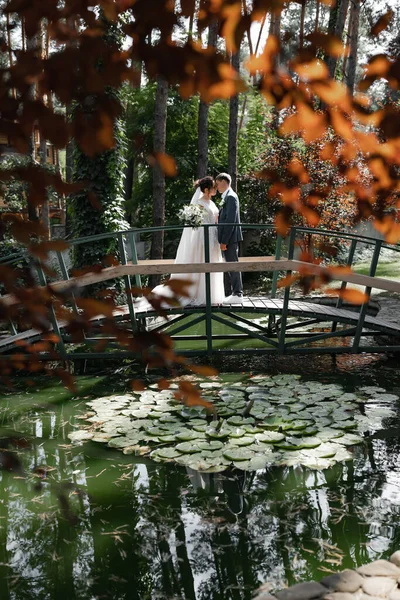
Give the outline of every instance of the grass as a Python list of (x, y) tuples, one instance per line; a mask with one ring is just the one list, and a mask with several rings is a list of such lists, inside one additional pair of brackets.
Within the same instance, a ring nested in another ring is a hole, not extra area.
[[(383, 262), (379, 263), (376, 272), (376, 276), (393, 280), (400, 280), (400, 260), (396, 260), (388, 262)], [(368, 275), (370, 266), (369, 263), (361, 263), (354, 265), (353, 269), (357, 273), (365, 275)]]

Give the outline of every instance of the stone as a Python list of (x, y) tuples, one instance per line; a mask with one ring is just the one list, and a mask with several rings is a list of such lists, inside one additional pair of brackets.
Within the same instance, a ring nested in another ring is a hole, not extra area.
[(364, 579), (354, 570), (347, 569), (340, 573), (337, 573), (327, 576), (320, 581), (320, 583), (335, 592), (345, 592), (352, 593), (358, 591), (362, 585)]
[(376, 596), (372, 596), (368, 594), (364, 593), (362, 593), (360, 597), (359, 595), (356, 596), (357, 600), (382, 600), (382, 596), (378, 597)]
[(275, 596), (273, 596), (268, 592), (261, 592), (261, 593), (256, 596), (255, 596), (254, 600), (277, 600)]
[(400, 551), (397, 551), (393, 553), (390, 558), (390, 562), (391, 562), (397, 566), (400, 567)]
[(392, 578), (386, 577), (369, 577), (365, 578), (362, 585), (363, 591), (371, 596), (383, 597), (384, 599), (396, 586), (396, 582)]
[(355, 596), (353, 594), (346, 592), (331, 592), (324, 596), (323, 600), (355, 600)]
[(360, 575), (371, 577), (390, 577), (396, 579), (400, 577), (400, 568), (391, 562), (381, 559), (373, 562), (369, 564), (364, 565), (358, 568), (357, 571)]
[(285, 590), (279, 592), (275, 594), (278, 600), (320, 600), (326, 595), (327, 591), (326, 587), (316, 582), (312, 582), (308, 583), (303, 583), (297, 584)]
[(400, 588), (396, 587), (390, 593), (388, 597), (388, 600), (400, 600)]

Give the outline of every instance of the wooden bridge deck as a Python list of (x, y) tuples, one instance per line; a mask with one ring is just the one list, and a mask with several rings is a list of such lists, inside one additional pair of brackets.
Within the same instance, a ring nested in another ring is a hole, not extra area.
[[(347, 309), (334, 307), (302, 300), (301, 298), (294, 300), (289, 300), (288, 311), (288, 315), (311, 319), (317, 319), (321, 322), (334, 322), (352, 325), (357, 325), (359, 318), (358, 313)], [(252, 297), (243, 297), (243, 304), (236, 304), (212, 305), (213, 312), (230, 313), (254, 313), (277, 316), (282, 315), (284, 300), (276, 298), (272, 299), (261, 296), (256, 296)], [(394, 324), (375, 317), (366, 315), (364, 322), (364, 328), (370, 330), (379, 331), (386, 334), (400, 337), (400, 327)], [(167, 314), (202, 313), (205, 311), (205, 306), (189, 306), (185, 308), (178, 307), (167, 309)], [(152, 307), (142, 310), (138, 309), (135, 316), (139, 319), (156, 316), (157, 314)]]
[[(300, 299), (289, 300), (287, 315), (307, 320), (314, 320), (319, 323), (333, 323), (357, 326), (359, 319), (358, 313), (351, 310), (329, 306)], [(250, 314), (282, 316), (284, 300), (276, 298), (273, 299), (261, 296), (243, 297), (243, 304), (221, 305), (212, 305), (212, 314), (226, 314), (234, 318), (236, 314), (246, 314), (248, 319)], [(400, 326), (366, 314), (362, 328), (369, 333), (382, 334), (399, 338), (400, 345)], [(4, 353), (15, 347), (16, 343), (23, 341), (28, 342), (33, 342), (43, 337), (43, 332), (33, 329), (0, 339), (0, 353)], [(170, 308), (166, 310), (167, 315), (175, 316), (180, 315), (205, 315), (206, 306), (189, 306), (184, 308), (180, 307)], [(148, 308), (136, 310), (135, 316), (139, 320), (144, 320), (150, 317), (155, 317), (159, 314), (150, 306)], [(114, 315), (115, 320), (127, 320), (129, 316), (129, 307), (126, 305), (115, 308)], [(66, 329), (67, 323), (59, 320), (58, 325), (61, 331)], [(92, 319), (93, 323), (100, 322), (105, 318), (101, 316)], [(173, 325), (175, 319), (171, 319), (170, 324), (166, 321), (164, 329)], [(299, 321), (300, 327), (303, 321)], [(347, 335), (352, 335), (351, 331)], [(288, 337), (292, 335), (288, 332)]]

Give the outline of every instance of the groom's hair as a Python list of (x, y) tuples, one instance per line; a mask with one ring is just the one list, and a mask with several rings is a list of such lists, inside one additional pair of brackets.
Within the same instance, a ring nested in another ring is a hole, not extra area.
[(227, 182), (230, 187), (232, 181), (231, 176), (227, 173), (221, 173), (216, 177), (216, 181), (220, 181), (222, 180)]

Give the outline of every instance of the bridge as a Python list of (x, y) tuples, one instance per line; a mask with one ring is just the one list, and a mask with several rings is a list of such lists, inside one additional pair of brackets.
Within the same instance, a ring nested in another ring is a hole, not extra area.
[[(282, 354), (392, 352), (400, 352), (400, 325), (381, 319), (371, 312), (370, 296), (373, 289), (400, 293), (400, 282), (375, 276), (383, 248), (397, 257), (400, 248), (366, 236), (301, 227), (292, 227), (286, 239), (276, 235), (275, 255), (241, 257), (239, 263), (210, 263), (208, 242), (212, 225), (204, 225), (205, 253), (204, 262), (189, 265), (175, 263), (173, 259), (155, 260), (138, 260), (135, 239), (137, 233), (150, 236), (153, 231), (164, 229), (168, 234), (183, 230), (182, 226), (176, 227), (133, 229), (72, 240), (71, 247), (103, 240), (117, 242), (119, 264), (75, 277), (70, 277), (63, 252), (56, 252), (59, 280), (48, 282), (43, 264), (37, 260), (32, 262), (39, 285), (48, 287), (54, 295), (63, 291), (69, 291), (70, 299), (66, 309), (79, 316), (78, 297), (90, 286), (106, 282), (108, 286), (118, 281), (124, 303), (113, 308), (112, 317), (133, 337), (144, 331), (163, 332), (172, 338), (177, 352), (182, 355), (255, 354), (277, 353)], [(137, 289), (141, 287), (143, 276), (185, 273), (205, 273), (206, 301), (205, 306), (172, 306), (164, 310), (163, 317), (149, 304), (138, 302)], [(68, 321), (57, 318), (57, 311), (52, 307), (50, 311), (51, 330), (58, 336), (57, 350), (64, 360), (137, 356), (137, 354), (120, 348), (113, 337), (107, 337), (102, 324), (111, 316), (99, 314), (92, 318), (92, 327), (78, 345), (70, 333)], [(272, 277), (270, 289), (262, 294), (245, 296), (241, 305), (211, 305), (210, 272), (233, 271), (270, 273)], [(301, 297), (301, 290), (290, 281), (291, 274), (299, 273), (330, 279), (343, 291), (350, 284), (356, 284), (369, 300), (358, 306), (345, 304), (341, 298), (324, 297), (315, 299)], [(318, 249), (318, 240), (340, 241), (348, 250), (346, 269), (330, 269), (322, 262), (318, 264), (299, 260), (298, 248), (305, 244)], [(0, 338), (0, 356), (9, 357), (24, 344), (30, 344), (42, 338), (45, 332), (33, 329), (22, 330), (10, 320), (9, 331)], [(359, 246), (370, 249), (370, 262), (368, 275), (358, 274), (350, 270)], [(273, 237), (273, 225), (244, 225), (243, 229), (267, 231)], [(3, 305), (11, 306), (19, 301), (13, 295), (4, 295), (0, 300)], [(287, 276), (289, 283), (278, 295), (278, 281), (280, 276)], [(54, 360), (54, 354), (43, 352), (40, 358)], [(16, 262), (18, 257), (7, 262)], [(99, 351), (99, 343), (104, 349)]]

